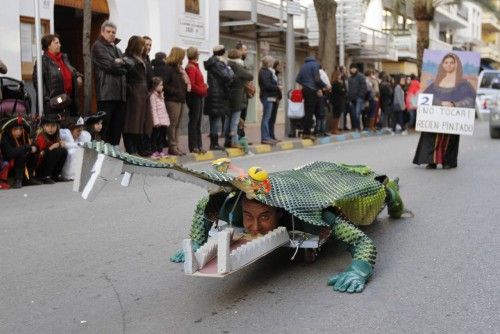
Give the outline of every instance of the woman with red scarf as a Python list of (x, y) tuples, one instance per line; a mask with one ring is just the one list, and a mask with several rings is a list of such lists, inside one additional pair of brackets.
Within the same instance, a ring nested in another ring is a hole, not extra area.
[[(42, 79), (44, 107), (44, 112), (54, 114), (54, 113), (75, 116), (79, 116), (78, 105), (78, 88), (82, 83), (82, 76), (70, 63), (66, 54), (61, 53), (61, 44), (58, 34), (50, 34), (45, 36), (41, 40), (42, 48), (44, 52), (42, 59)], [(50, 99), (65, 93), (72, 102), (67, 106), (57, 107), (49, 103)], [(37, 87), (36, 64), (35, 65), (33, 75), (34, 86)]]

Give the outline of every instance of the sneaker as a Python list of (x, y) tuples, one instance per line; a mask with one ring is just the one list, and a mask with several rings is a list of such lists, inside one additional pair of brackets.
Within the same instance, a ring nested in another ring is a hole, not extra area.
[(161, 158), (162, 156), (160, 152), (155, 152), (149, 157), (152, 159), (156, 160)]
[(46, 177), (41, 180), (44, 184), (55, 184), (55, 181), (49, 176)]

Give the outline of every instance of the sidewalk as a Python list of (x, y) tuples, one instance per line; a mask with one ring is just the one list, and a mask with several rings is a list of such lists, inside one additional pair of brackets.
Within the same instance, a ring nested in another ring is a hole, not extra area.
[[(245, 129), (246, 136), (248, 140), (252, 144), (249, 148), (250, 154), (260, 154), (287, 150), (298, 149), (315, 145), (326, 144), (364, 137), (389, 135), (393, 132), (381, 131), (371, 132), (367, 131), (357, 132), (342, 132), (341, 134), (318, 138), (313, 141), (309, 139), (289, 138), (285, 135), (285, 124), (275, 124), (276, 138), (283, 141), (275, 145), (270, 145), (260, 144), (260, 124), (249, 124)], [(166, 160), (173, 163), (183, 164), (201, 161), (208, 161), (224, 157), (233, 157), (244, 156), (245, 152), (241, 149), (227, 148), (223, 151), (208, 151), (209, 145), (209, 140), (207, 132), (202, 134), (203, 143), (203, 147), (207, 150), (207, 154), (198, 154), (188, 153), (184, 156), (172, 156)], [(179, 148), (185, 152), (189, 152), (188, 147), (188, 138), (186, 134), (179, 136)], [(224, 138), (219, 138), (219, 143), (221, 146), (224, 142)]]

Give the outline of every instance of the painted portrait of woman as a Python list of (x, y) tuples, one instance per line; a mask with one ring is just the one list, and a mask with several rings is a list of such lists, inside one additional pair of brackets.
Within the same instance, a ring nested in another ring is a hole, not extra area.
[[(476, 92), (472, 85), (464, 77), (462, 63), (459, 57), (454, 53), (448, 53), (442, 59), (439, 65), (437, 74), (434, 81), (422, 92), (428, 94), (433, 94), (433, 105), (447, 107), (474, 108)], [(419, 141), (413, 163), (418, 165), (423, 164), (427, 164), (426, 169), (435, 169), (439, 163), (445, 169), (456, 168), (460, 135), (436, 133), (422, 132)]]

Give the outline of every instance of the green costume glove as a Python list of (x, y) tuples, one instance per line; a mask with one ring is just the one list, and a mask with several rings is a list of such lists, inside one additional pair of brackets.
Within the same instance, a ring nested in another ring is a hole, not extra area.
[[(185, 260), (185, 255), (183, 249), (179, 249), (170, 257), (170, 261), (172, 262), (179, 263), (183, 263)], [(200, 247), (200, 245), (196, 242), (192, 241), (193, 252), (199, 249)]]
[(371, 264), (361, 260), (353, 260), (351, 264), (345, 272), (333, 276), (329, 279), (327, 284), (330, 286), (333, 286), (333, 290), (341, 292), (346, 292), (351, 293), (358, 292), (362, 292), (368, 279), (370, 278), (373, 272), (373, 268)]

